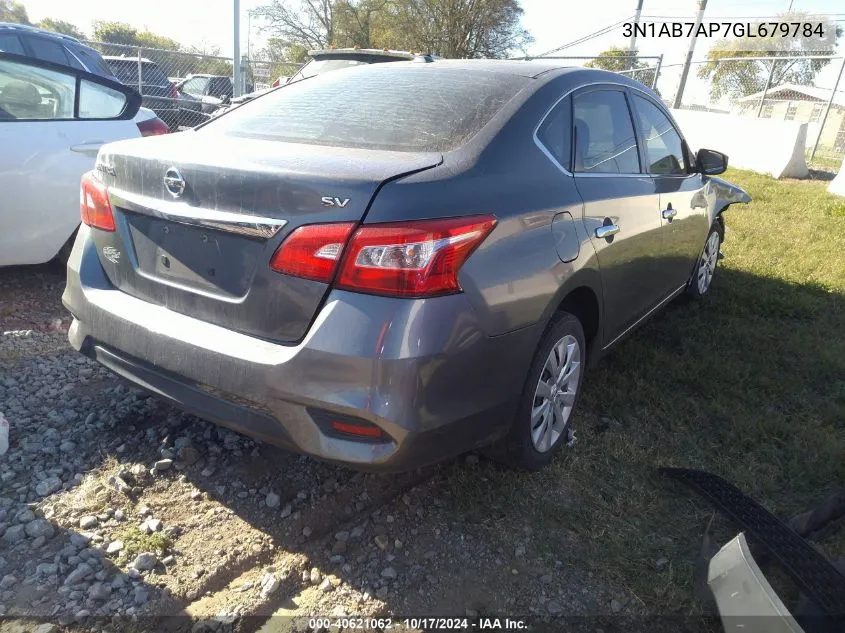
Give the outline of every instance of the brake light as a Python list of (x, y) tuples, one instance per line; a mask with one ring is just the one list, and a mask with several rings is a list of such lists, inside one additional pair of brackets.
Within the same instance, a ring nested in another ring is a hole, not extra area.
[(274, 270), (281, 273), (327, 283), (332, 281), (345, 244), (354, 228), (355, 223), (333, 223), (302, 226), (293, 231), (282, 243), (271, 258), (270, 267)]
[(353, 236), (344, 253), (336, 286), (343, 289), (374, 294), (409, 297), (422, 297), (454, 293), (461, 290), (457, 277), (459, 270), (466, 259), (494, 228), (496, 220), (492, 215), (379, 224), (360, 227)]
[(166, 134), (170, 132), (169, 127), (160, 119), (154, 116), (153, 118), (138, 122), (137, 126), (143, 137)]
[(115, 225), (113, 213), (105, 185), (97, 179), (94, 171), (89, 171), (82, 176), (80, 188), (80, 208), (82, 222), (91, 227), (110, 232), (115, 232)]

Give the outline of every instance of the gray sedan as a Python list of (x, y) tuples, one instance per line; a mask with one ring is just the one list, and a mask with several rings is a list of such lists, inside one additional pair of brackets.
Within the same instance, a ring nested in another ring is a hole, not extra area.
[(656, 94), (637, 82), (609, 72), (532, 62), (446, 60), (366, 65), (292, 84), (186, 133), (112, 144), (101, 150), (95, 170), (82, 178), (82, 225), (69, 263), (64, 302), (75, 318), (68, 337), (75, 348), (151, 392), (205, 418), (263, 440), (332, 461), (374, 470), (405, 470), (481, 447), (508, 464), (533, 470), (548, 464), (557, 450), (575, 440), (571, 420), (587, 366), (678, 294), (700, 297), (710, 290), (724, 236), (723, 213), (731, 204), (751, 200), (745, 192), (715, 176), (726, 169), (726, 156), (703, 148), (694, 155)]

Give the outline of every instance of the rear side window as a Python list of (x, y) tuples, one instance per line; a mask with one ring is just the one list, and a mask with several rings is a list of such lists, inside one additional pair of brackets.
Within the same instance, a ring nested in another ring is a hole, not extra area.
[(21, 55), (25, 55), (25, 52), (21, 43), (17, 35), (0, 33), (0, 51)]
[(310, 144), (403, 151), (448, 151), (460, 146), (476, 133), (530, 80), (524, 77), (499, 73), (425, 67), (397, 67), (393, 64), (374, 64), (356, 68), (327, 73), (287, 85), (240, 107), (210, 123), (210, 129), (230, 135)]
[(554, 159), (560, 167), (570, 171), (571, 146), (572, 142), (571, 105), (570, 98), (566, 97), (558, 103), (544, 119), (537, 131), (537, 138), (546, 150)]
[(599, 90), (575, 95), (573, 102), (573, 116), (575, 144), (574, 172), (579, 173), (639, 173), (640, 169), (637, 145), (629, 110), (624, 93), (616, 90)]
[(666, 116), (661, 112), (659, 108), (648, 100), (635, 95), (634, 100), (637, 116), (645, 143), (648, 172), (655, 174), (663, 174), (682, 175), (688, 173), (680, 136)]
[(38, 37), (29, 37), (28, 43), (32, 50), (35, 57), (39, 59), (63, 65), (71, 65), (63, 46), (53, 41)]

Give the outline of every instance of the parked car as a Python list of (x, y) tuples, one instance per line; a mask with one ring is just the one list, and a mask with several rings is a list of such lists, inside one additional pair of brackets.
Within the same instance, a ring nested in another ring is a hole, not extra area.
[[(203, 112), (211, 113), (221, 106), (227, 103), (232, 99), (234, 92), (232, 77), (219, 75), (201, 74), (191, 74), (176, 86), (180, 91), (198, 100), (203, 104)], [(247, 93), (252, 92), (252, 85), (247, 83)]]
[(511, 465), (535, 470), (549, 463), (556, 450), (574, 440), (570, 421), (587, 365), (680, 293), (699, 298), (709, 292), (724, 235), (723, 213), (730, 204), (751, 200), (746, 192), (715, 176), (726, 169), (727, 156), (701, 148), (694, 157), (658, 95), (638, 82), (614, 73), (537, 61), (451, 60), (368, 65), (287, 85), (184, 134), (106, 146), (82, 186), (86, 220), (69, 261), (64, 303), (75, 318), (68, 337), (73, 347), (126, 378), (185, 409), (243, 433), (328, 460), (370, 469), (405, 470), (480, 447)]
[(66, 66), (115, 80), (114, 74), (97, 50), (83, 44), (73, 37), (25, 25), (0, 22), (0, 51), (29, 57)]
[(163, 120), (171, 130), (176, 130), (180, 123), (180, 95), (175, 85), (170, 82), (165, 74), (156, 63), (148, 59), (128, 56), (105, 56), (104, 60), (109, 64), (117, 78), (123, 83), (137, 90), (142, 96), (142, 105), (154, 111), (159, 119)]
[(0, 186), (4, 192), (0, 205), (0, 266), (45, 263), (63, 252), (69, 253), (73, 235), (80, 223), (79, 208), (79, 182), (82, 174), (93, 168), (98, 150), (106, 142), (165, 132), (167, 127), (148, 109), (139, 107), (141, 97), (115, 80), (109, 80), (87, 72), (22, 56), (0, 53), (0, 161)]

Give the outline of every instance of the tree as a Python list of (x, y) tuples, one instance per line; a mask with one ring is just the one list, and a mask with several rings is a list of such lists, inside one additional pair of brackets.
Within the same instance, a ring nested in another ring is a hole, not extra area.
[(648, 64), (639, 61), (637, 57), (632, 57), (628, 48), (611, 47), (604, 51), (595, 59), (585, 64), (586, 67), (601, 69), (625, 74), (650, 87), (654, 84), (655, 74), (655, 68)]
[[(811, 49), (807, 39), (797, 38), (769, 37), (760, 38), (727, 39), (719, 42), (707, 52), (707, 62), (701, 65), (697, 71), (697, 77), (711, 81), (710, 93), (711, 99), (718, 100), (725, 96), (739, 98), (764, 90), (771, 72), (771, 86), (787, 83), (811, 85), (817, 73), (829, 63), (830, 59), (800, 59), (812, 55), (833, 55), (836, 45)], [(795, 12), (781, 15), (776, 19), (780, 22), (809, 22), (807, 13)], [(739, 58), (744, 57), (771, 57), (771, 60), (741, 60), (719, 61), (727, 58)], [(842, 32), (841, 27), (837, 27), (835, 38), (839, 38)], [(785, 57), (792, 58), (778, 60)]]
[(521, 26), (522, 9), (518, 0), (272, 0), (269, 4), (256, 8), (252, 14), (265, 20), (267, 30), (287, 46), (297, 45), (311, 50), (331, 47), (392, 48), (425, 52), (451, 58), (504, 57), (514, 50), (523, 50), (533, 39)]
[(73, 24), (68, 22), (51, 18), (46, 18), (37, 23), (37, 27), (47, 30), (71, 36), (77, 39), (82, 40), (86, 39), (86, 35), (77, 27)]
[(26, 9), (23, 4), (14, 0), (0, 0), (0, 22), (7, 22), (27, 25), (31, 25)]

